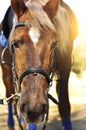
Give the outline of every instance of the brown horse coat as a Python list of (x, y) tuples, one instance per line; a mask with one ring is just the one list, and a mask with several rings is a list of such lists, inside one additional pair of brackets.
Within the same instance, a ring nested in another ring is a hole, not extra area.
[[(77, 26), (77, 22), (75, 17), (72, 11), (67, 5), (63, 3), (58, 0), (32, 0), (28, 1), (24, 4), (23, 0), (11, 0), (11, 4), (15, 19), (15, 22), (12, 29), (9, 40), (11, 47), (11, 44), (13, 44), (15, 53), (15, 61), (17, 73), (18, 77), (22, 72), (29, 67), (41, 67), (45, 70), (50, 74), (52, 67), (54, 67), (55, 71), (55, 73), (60, 80), (57, 85), (56, 88), (58, 94), (59, 100), (59, 111), (62, 119), (70, 118), (70, 106), (68, 94), (68, 81), (71, 68), (71, 55), (73, 47), (73, 42), (76, 36), (78, 31)], [(42, 75), (38, 74), (36, 77), (30, 74), (23, 79), (21, 84), (21, 88), (20, 109), (22, 114), (25, 114), (26, 119), (27, 117), (27, 122), (37, 123), (43, 121), (44, 117), (44, 114), (47, 112), (48, 108), (47, 94), (46, 93), (47, 87), (47, 83), (46, 78)], [(4, 81), (7, 89), (7, 96), (9, 96), (14, 92), (12, 80), (12, 74), (11, 67), (7, 65), (7, 68), (4, 68), (4, 65), (2, 65)], [(21, 22), (26, 24), (26, 26), (16, 27), (15, 27), (18, 22)], [(9, 71), (9, 75), (6, 72)], [(59, 73), (59, 78), (58, 76)]]

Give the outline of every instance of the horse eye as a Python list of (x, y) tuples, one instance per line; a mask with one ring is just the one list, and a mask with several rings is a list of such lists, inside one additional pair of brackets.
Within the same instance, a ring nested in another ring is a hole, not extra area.
[(16, 48), (19, 48), (19, 44), (16, 42), (12, 45)]
[(19, 48), (20, 46), (20, 40), (14, 40), (13, 39), (12, 44), (14, 48)]

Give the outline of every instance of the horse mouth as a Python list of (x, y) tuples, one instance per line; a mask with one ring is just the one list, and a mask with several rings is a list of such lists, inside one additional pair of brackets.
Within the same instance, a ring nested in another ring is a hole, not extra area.
[(48, 114), (48, 105), (49, 107), (48, 103), (43, 104), (45, 103), (39, 104), (35, 104), (37, 105), (33, 107), (33, 105), (28, 105), (28, 103), (21, 103), (20, 106), (20, 112), (26, 123), (33, 123), (31, 124), (35, 123), (33, 124), (39, 124), (44, 122), (45, 121)]
[(33, 112), (33, 114), (29, 113), (25, 114), (27, 113), (23, 114), (23, 116), (27, 123), (40, 124), (42, 124), (46, 121), (47, 113), (42, 114), (36, 113)]

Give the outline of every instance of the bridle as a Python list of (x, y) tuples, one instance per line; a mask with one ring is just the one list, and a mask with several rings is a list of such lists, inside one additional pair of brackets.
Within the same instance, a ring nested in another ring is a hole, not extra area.
[[(16, 72), (15, 60), (15, 56), (14, 47), (12, 43), (10, 46), (11, 50), (12, 60), (12, 69), (13, 81), (15, 85), (15, 94), (8, 98), (7, 101), (8, 101), (12, 98), (16, 97), (17, 95), (18, 99), (20, 97), (19, 86), (19, 84), (20, 86), (24, 77), (30, 74), (33, 74), (33, 76), (37, 76), (37, 74), (41, 74), (42, 75), (46, 78), (48, 84), (48, 88), (47, 86), (48, 90), (52, 85), (54, 75), (55, 71), (53, 66), (50, 74), (45, 70), (41, 67), (30, 67), (25, 70), (23, 70), (25, 71), (21, 73), (19, 77), (18, 76)], [(24, 23), (18, 22), (15, 27), (15, 29), (18, 27), (27, 26), (26, 23)], [(49, 98), (55, 103), (58, 105), (58, 104), (57, 100), (53, 98), (50, 94), (48, 94), (48, 98)], [(48, 112), (46, 116), (46, 122), (48, 119)], [(45, 128), (45, 125), (47, 124), (45, 124), (42, 130), (46, 129)]]
[[(34, 68), (35, 67), (31, 67), (27, 69), (20, 75), (19, 79), (20, 83), (20, 85), (23, 79), (26, 75), (33, 74), (35, 76), (37, 76), (38, 73), (44, 76), (44, 78), (45, 76), (48, 83), (49, 84), (50, 84), (50, 83), (52, 80), (49, 75), (47, 71), (46, 71), (40, 67)], [(51, 85), (49, 85), (49, 86), (50, 86)]]
[[(18, 77), (16, 73), (15, 63), (15, 59), (14, 48), (12, 44), (11, 48), (12, 56), (12, 64), (13, 76), (15, 80), (15, 82), (16, 84), (18, 80), (19, 82), (20, 86), (24, 77), (30, 74), (33, 74), (33, 76), (37, 76), (37, 74), (41, 74), (42, 75), (46, 78), (48, 85), (47, 89), (49, 89), (52, 85), (54, 74), (55, 72), (53, 66), (50, 74), (45, 70), (41, 67), (30, 67), (25, 70), (23, 70), (25, 71), (21, 73), (19, 77)], [(22, 26), (27, 26), (26, 23), (24, 23), (18, 22), (15, 27), (15, 29)], [(49, 93), (48, 96), (51, 100), (53, 100), (54, 103), (58, 104), (58, 103)], [(42, 130), (44, 130), (46, 126), (46, 123), (48, 119), (48, 112), (46, 115), (46, 120)]]
[[(41, 67), (32, 67), (28, 68), (25, 70), (23, 70), (25, 71), (21, 73), (19, 77), (17, 75), (15, 65), (15, 57), (14, 48), (12, 44), (11, 48), (12, 56), (12, 65), (13, 77), (16, 85), (18, 86), (18, 81), (21, 86), (22, 81), (24, 77), (30, 74), (33, 74), (33, 76), (37, 76), (37, 74), (39, 74), (43, 75), (46, 79), (48, 84), (48, 88), (46, 89), (49, 89), (52, 85), (54, 74), (54, 69), (53, 67), (50, 74), (45, 70)], [(23, 26), (27, 26), (26, 25), (25, 23), (20, 23), (20, 22), (16, 24), (15, 28)], [(48, 113), (46, 113), (46, 116), (45, 123), (42, 129), (43, 130), (46, 128), (46, 123), (48, 119)], [(49, 93), (48, 95), (48, 96), (51, 100), (56, 101), (57, 105), (58, 103)], [(16, 88), (18, 88), (17, 86)]]
[[(26, 75), (33, 74), (34, 76), (38, 76), (36, 75), (39, 74), (43, 75), (46, 79), (48, 83), (48, 88), (53, 84), (51, 83), (53, 79), (54, 73), (54, 68), (52, 68), (51, 73), (50, 75), (46, 70), (45, 70), (41, 67), (30, 67), (25, 70), (23, 70), (25, 71), (21, 73), (19, 77), (18, 77), (16, 73), (15, 62), (15, 60), (14, 47), (12, 43), (11, 47), (12, 61), (12, 67), (13, 73), (13, 77), (17, 76), (18, 78), (17, 80), (18, 80), (20, 84), (20, 86), (23, 79)], [(26, 23), (18, 22), (15, 27), (15, 29), (18, 27), (27, 26), (27, 24)]]

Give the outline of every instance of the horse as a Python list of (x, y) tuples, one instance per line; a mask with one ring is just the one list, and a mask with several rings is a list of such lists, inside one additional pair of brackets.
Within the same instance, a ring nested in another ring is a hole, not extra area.
[[(11, 21), (3, 20), (2, 25), (4, 33), (9, 42), (8, 48), (7, 49), (9, 54), (10, 60), (10, 65), (6, 64), (2, 64), (3, 80), (5, 84), (7, 92), (5, 96), (10, 97), (13, 93), (15, 96), (15, 87), (19, 96), (18, 99), (18, 111), (23, 118), (24, 118), (25, 122), (33, 124), (38, 124), (44, 122), (48, 117), (49, 106), (48, 95), (48, 90), (52, 83), (53, 79), (55, 80), (56, 84), (56, 90), (59, 101), (58, 109), (61, 117), (62, 125), (64, 128), (64, 130), (72, 130), (71, 119), (71, 108), (69, 99), (68, 88), (68, 82), (70, 74), (71, 68), (71, 56), (73, 48), (73, 40), (77, 37), (78, 33), (78, 29), (76, 17), (72, 11), (69, 6), (62, 1), (58, 0), (29, 0), (25, 2), (22, 0), (11, 0), (11, 6), (7, 12), (11, 11), (11, 15), (12, 17)], [(13, 103), (11, 98), (11, 100), (9, 100), (9, 104)], [(11, 126), (15, 127), (13, 120)], [(9, 19), (9, 12), (8, 15), (5, 19)], [(14, 84), (16, 84), (16, 88)], [(12, 109), (11, 112), (12, 115)]]

